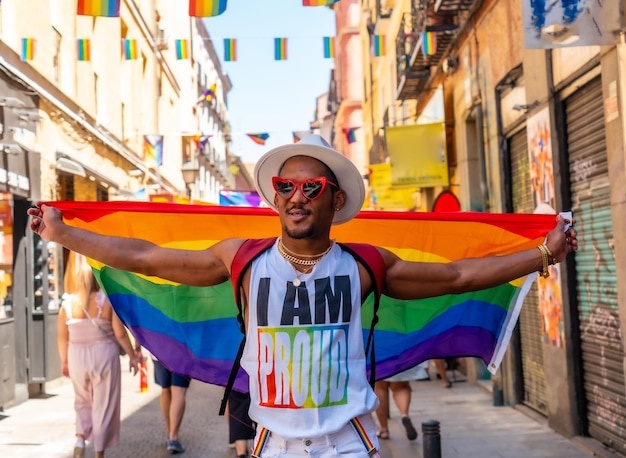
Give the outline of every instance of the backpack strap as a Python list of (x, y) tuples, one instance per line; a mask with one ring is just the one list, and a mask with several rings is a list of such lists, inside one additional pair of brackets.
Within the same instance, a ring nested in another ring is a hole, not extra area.
[(264, 239), (248, 239), (244, 241), (234, 256), (231, 266), (231, 279), (236, 305), (238, 310), (237, 317), (243, 337), (241, 342), (228, 379), (222, 401), (220, 406), (219, 415), (224, 415), (228, 399), (240, 368), (240, 360), (242, 356), (246, 340), (245, 327), (245, 323), (243, 315), (243, 306), (241, 296), (243, 277), (245, 272), (256, 258), (274, 244), (276, 238), (266, 238)]
[(372, 280), (372, 291), (374, 295), (374, 301), (373, 316), (365, 349), (366, 357), (369, 352), (370, 360), (370, 375), (369, 382), (373, 389), (376, 380), (374, 334), (374, 328), (378, 321), (378, 311), (380, 304), (380, 299), (384, 285), (384, 281), (386, 273), (386, 265), (382, 256), (376, 247), (367, 244), (345, 243), (338, 243), (341, 248), (352, 255), (368, 272)]

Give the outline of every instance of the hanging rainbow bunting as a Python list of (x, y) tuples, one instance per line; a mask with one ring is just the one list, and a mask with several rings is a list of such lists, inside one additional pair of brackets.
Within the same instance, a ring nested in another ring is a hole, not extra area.
[(225, 38), (224, 41), (224, 61), (226, 62), (237, 61), (237, 39)]
[(77, 39), (77, 57), (78, 61), (91, 61), (90, 50), (90, 39)]
[(347, 143), (350, 144), (354, 143), (356, 140), (356, 131), (361, 127), (359, 126), (359, 127), (342, 128), (344, 134), (346, 138)]
[(122, 52), (125, 60), (135, 60), (138, 58), (137, 45), (137, 39), (122, 39)]
[(77, 15), (92, 16), (119, 17), (120, 5), (120, 0), (77, 0)]
[(373, 53), (375, 57), (378, 57), (385, 56), (386, 44), (386, 39), (385, 35), (374, 35), (373, 48)]
[(428, 56), (436, 54), (436, 32), (424, 32), (422, 35), (422, 50), (423, 54)]
[(217, 85), (218, 84), (214, 83), (208, 88), (204, 89), (198, 101), (198, 103), (207, 102), (211, 102), (216, 96)]
[(266, 140), (270, 137), (268, 133), (257, 133), (255, 134), (246, 134), (249, 138), (257, 144), (261, 145), (265, 145)]
[(279, 61), (280, 60), (287, 60), (287, 38), (274, 38), (274, 50), (275, 60)]
[(22, 38), (21, 59), (23, 61), (30, 61), (34, 59), (35, 45), (35, 40), (32, 38)]
[(176, 41), (175, 39), (176, 59), (179, 60), (184, 60), (189, 58), (189, 43), (187, 39), (177, 39)]
[[(205, 382), (224, 386), (242, 336), (237, 321), (232, 289), (230, 282), (210, 287), (192, 287), (114, 269), (100, 263), (90, 261), (96, 275), (119, 316), (143, 346), (172, 370)], [(454, 357), (479, 357), (486, 363), (490, 372), (495, 373), (505, 352), (525, 295), (537, 274), (474, 293), (442, 296), (423, 300), (401, 301), (383, 296), (375, 333), (376, 377), (382, 379), (430, 359)], [(532, 215), (453, 212), (449, 213), (367, 212), (362, 212), (352, 221), (332, 228), (331, 237), (340, 242), (368, 243), (386, 248), (403, 259), (426, 262), (446, 262), (469, 257), (504, 254), (537, 246), (555, 223), (555, 215)], [(217, 242), (231, 237), (250, 238), (274, 237), (280, 233), (280, 221), (274, 212), (267, 208), (184, 205), (148, 202), (51, 202), (61, 210), (67, 224), (108, 235), (143, 238), (158, 245), (174, 248), (205, 249)], [(366, 339), (372, 317), (373, 301), (371, 295), (363, 306), (363, 334)], [(236, 382), (235, 389), (247, 392), (247, 381), (244, 375)]]
[(334, 58), (335, 56), (335, 37), (323, 37), (324, 58)]
[(189, 0), (189, 16), (194, 17), (207, 17), (216, 16), (222, 14), (226, 10), (227, 6), (227, 0)]
[(324, 6), (331, 5), (340, 1), (341, 0), (302, 0), (302, 5), (305, 6)]
[(162, 166), (163, 158), (163, 135), (157, 134), (151, 134), (147, 135), (144, 135), (143, 150), (143, 162), (150, 167), (158, 167)]

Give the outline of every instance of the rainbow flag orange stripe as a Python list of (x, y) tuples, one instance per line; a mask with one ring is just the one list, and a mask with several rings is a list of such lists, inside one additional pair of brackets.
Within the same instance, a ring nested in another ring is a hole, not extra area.
[(119, 17), (120, 5), (120, 0), (77, 0), (77, 15), (94, 16)]
[[(120, 317), (142, 345), (173, 370), (203, 381), (224, 386), (241, 338), (231, 284), (227, 282), (213, 287), (198, 288), (117, 270), (97, 262), (90, 261), (96, 275)], [(385, 378), (429, 359), (469, 356), (482, 358), (492, 373), (497, 370), (516, 322), (523, 299), (536, 275), (477, 292), (410, 301), (382, 297), (375, 333), (377, 378)], [(461, 258), (505, 254), (538, 245), (555, 223), (555, 215), (529, 215), (474, 213), (412, 213), (363, 211), (352, 221), (332, 228), (331, 237), (341, 242), (369, 243), (387, 248), (403, 259), (426, 262), (446, 262)], [(70, 225), (109, 235), (141, 237), (160, 246), (201, 250), (229, 237), (253, 238), (274, 237), (280, 233), (280, 222), (275, 213), (268, 208), (185, 205), (149, 202), (53, 202), (49, 204), (61, 209), (65, 221)], [(373, 312), (373, 300), (370, 296), (363, 306), (363, 335), (367, 338)], [(235, 384), (236, 391), (247, 391), (247, 379), (243, 375)]]
[(77, 39), (77, 59), (80, 61), (91, 61), (90, 50), (90, 39)]
[(224, 41), (224, 61), (228, 62), (237, 60), (237, 39), (225, 38)]
[(207, 17), (216, 16), (222, 14), (226, 10), (227, 6), (227, 0), (189, 0), (189, 16), (194, 17)]
[(287, 60), (287, 38), (274, 38), (274, 50), (275, 60)]
[(30, 61), (34, 59), (35, 45), (35, 40), (32, 38), (22, 38), (21, 61)]

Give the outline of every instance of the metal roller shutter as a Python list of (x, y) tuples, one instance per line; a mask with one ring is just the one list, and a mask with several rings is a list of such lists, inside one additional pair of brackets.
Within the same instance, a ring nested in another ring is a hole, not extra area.
[[(521, 358), (522, 362), (523, 398), (524, 404), (547, 416), (546, 387), (543, 359), (542, 326), (539, 308), (539, 297), (537, 284), (535, 281), (526, 297), (519, 318)], [(534, 209), (532, 189), (529, 167), (529, 160), (527, 142), (527, 131), (524, 129), (509, 138), (508, 143), (510, 155), (512, 196), (513, 213), (532, 213)]]
[(576, 285), (577, 304), (580, 324), (584, 393), (586, 405), (586, 416), (589, 435), (618, 452), (626, 453), (626, 400), (624, 394), (624, 376), (622, 343), (617, 302), (616, 270), (612, 241), (614, 237), (610, 204), (610, 195), (601, 81), (598, 77), (565, 100), (565, 111), (568, 157), (573, 211), (576, 218), (580, 247), (576, 255)]

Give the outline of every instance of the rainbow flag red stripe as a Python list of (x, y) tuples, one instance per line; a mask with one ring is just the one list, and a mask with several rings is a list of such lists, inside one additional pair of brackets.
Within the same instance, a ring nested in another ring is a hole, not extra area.
[(77, 15), (94, 16), (119, 17), (120, 7), (120, 0), (77, 0)]
[(274, 50), (275, 60), (287, 60), (287, 38), (274, 38)]
[(194, 17), (207, 17), (216, 16), (222, 14), (226, 10), (227, 6), (227, 0), (189, 0), (189, 16)]
[[(97, 262), (90, 261), (97, 277), (122, 320), (145, 347), (173, 370), (203, 381), (224, 386), (241, 338), (231, 284), (227, 282), (213, 287), (198, 288), (117, 270)], [(536, 274), (503, 285), (474, 293), (443, 296), (424, 300), (402, 301), (382, 296), (376, 335), (377, 378), (385, 378), (429, 359), (468, 356), (483, 358), (491, 372), (496, 370), (504, 354), (524, 297)], [(555, 215), (529, 215), (474, 213), (412, 213), (363, 211), (352, 221), (332, 228), (331, 237), (341, 242), (369, 243), (387, 248), (404, 259), (427, 262), (450, 261), (461, 258), (512, 253), (520, 249), (537, 246), (555, 223)], [(105, 234), (123, 236), (139, 236), (158, 245), (176, 248), (204, 249), (221, 240), (232, 237), (251, 238), (273, 237), (280, 233), (280, 221), (269, 208), (186, 205), (149, 202), (51, 202), (62, 211), (67, 224)], [(372, 318), (373, 300), (370, 296), (363, 306), (363, 334), (367, 337)], [(234, 385), (238, 391), (247, 391), (247, 379), (243, 374)]]

